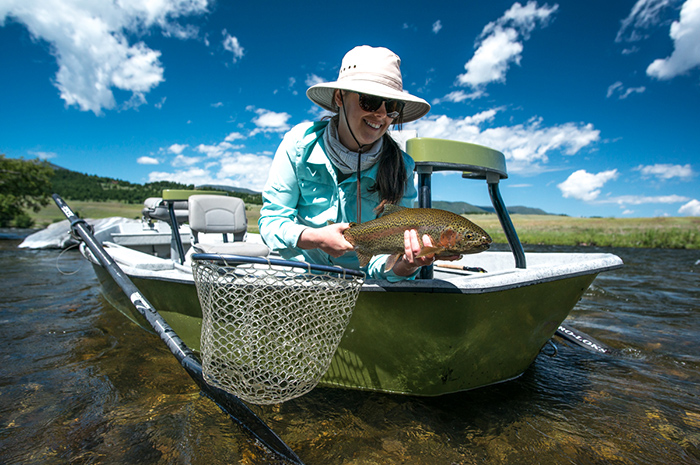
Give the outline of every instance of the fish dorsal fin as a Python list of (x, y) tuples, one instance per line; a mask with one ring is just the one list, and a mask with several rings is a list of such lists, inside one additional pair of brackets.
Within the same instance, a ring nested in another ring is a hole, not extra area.
[(399, 205), (386, 203), (384, 206), (383, 212), (381, 216), (382, 216), (397, 212), (407, 208)]

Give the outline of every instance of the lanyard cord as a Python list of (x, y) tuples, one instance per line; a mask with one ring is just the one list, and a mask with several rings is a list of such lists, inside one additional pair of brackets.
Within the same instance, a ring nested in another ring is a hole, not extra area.
[(357, 217), (356, 221), (358, 224), (362, 223), (361, 216), (361, 177), (360, 173), (361, 159), (362, 150), (364, 147), (356, 138), (350, 127), (343, 99), (343, 92), (339, 90), (343, 111), (348, 129), (352, 137), (358, 146), (357, 173)]

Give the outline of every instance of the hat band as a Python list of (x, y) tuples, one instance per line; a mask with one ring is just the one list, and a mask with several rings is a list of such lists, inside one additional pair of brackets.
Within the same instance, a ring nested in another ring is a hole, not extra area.
[(360, 81), (383, 85), (391, 88), (397, 91), (401, 92), (403, 91), (402, 80), (385, 74), (379, 74), (363, 72), (349, 72), (338, 78), (338, 83), (344, 83), (347, 81)]

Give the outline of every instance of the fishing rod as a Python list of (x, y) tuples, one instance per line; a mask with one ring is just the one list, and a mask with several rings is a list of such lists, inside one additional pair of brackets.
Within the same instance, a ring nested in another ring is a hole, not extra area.
[(78, 234), (97, 260), (102, 264), (129, 299), (138, 312), (144, 317), (201, 390), (203, 394), (214, 402), (238, 424), (260, 441), (267, 449), (291, 463), (303, 465), (301, 460), (282, 439), (273, 432), (266, 423), (262, 420), (237, 397), (219, 388), (207, 384), (204, 378), (201, 364), (193, 352), (175, 332), (124, 273), (119, 266), (97, 241), (93, 235), (89, 224), (76, 216), (70, 208), (57, 193), (51, 196), (59, 208), (71, 223), (71, 231)]

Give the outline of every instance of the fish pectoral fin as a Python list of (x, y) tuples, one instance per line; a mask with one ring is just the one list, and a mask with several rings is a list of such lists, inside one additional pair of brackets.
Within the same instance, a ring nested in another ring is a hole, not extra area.
[(393, 255), (389, 256), (385, 264), (384, 271), (387, 272), (391, 270), (394, 266), (402, 254), (398, 253)]
[(457, 242), (458, 238), (457, 234), (454, 230), (450, 229), (446, 229), (440, 234), (439, 244), (446, 247), (449, 246), (455, 246)]
[(438, 254), (446, 250), (446, 248), (441, 246), (434, 246), (432, 247), (423, 247), (419, 253), (416, 257), (416, 258), (423, 257), (433, 254)]

